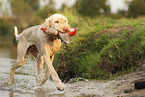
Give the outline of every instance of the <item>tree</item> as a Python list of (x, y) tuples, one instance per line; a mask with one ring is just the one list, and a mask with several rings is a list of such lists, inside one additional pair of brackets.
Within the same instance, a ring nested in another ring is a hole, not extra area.
[(32, 8), (28, 3), (24, 2), (24, 0), (12, 0), (11, 6), (13, 14), (13, 15), (18, 16), (22, 16), (26, 14), (27, 16), (32, 14), (33, 11)]
[(34, 10), (32, 8), (28, 3), (24, 2), (24, 0), (12, 0), (11, 4), (12, 12), (13, 16), (17, 17), (18, 20), (20, 20), (22, 27), (28, 27), (29, 25), (33, 20), (34, 16)]
[(110, 11), (110, 7), (106, 4), (107, 0), (84, 0), (86, 1), (82, 0), (77, 0), (76, 4), (76, 8), (77, 12), (81, 15), (88, 16), (95, 16), (101, 14), (108, 14)]
[(55, 2), (53, 0), (49, 0), (49, 4), (45, 5), (42, 9), (39, 9), (36, 13), (36, 15), (44, 19), (45, 19), (49, 16), (57, 12), (56, 8), (55, 7)]
[(145, 15), (145, 0), (132, 0), (129, 4), (129, 8), (128, 13), (129, 17), (134, 17), (135, 18), (140, 15)]
[(65, 3), (61, 5), (63, 6), (60, 8), (60, 11), (64, 12), (65, 9), (69, 9), (67, 5)]
[(24, 2), (28, 4), (30, 7), (31, 5), (34, 11), (38, 10), (39, 6), (39, 0), (24, 0)]

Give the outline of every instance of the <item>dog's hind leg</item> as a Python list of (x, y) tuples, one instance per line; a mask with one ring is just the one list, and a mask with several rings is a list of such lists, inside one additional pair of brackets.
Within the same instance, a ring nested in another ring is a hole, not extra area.
[(37, 75), (36, 79), (37, 83), (39, 83), (41, 79), (41, 77), (40, 77), (42, 73), (43, 67), (43, 62), (44, 64), (43, 57), (44, 56), (38, 55), (36, 60), (37, 62)]
[(27, 54), (30, 54), (31, 53), (34, 57), (37, 63), (37, 73), (36, 82), (38, 83), (42, 80), (41, 76), (42, 78), (42, 72), (43, 74), (42, 69), (43, 71), (43, 66), (44, 60), (43, 62), (43, 57), (39, 52), (36, 46), (35, 45), (31, 45), (31, 47), (30, 45), (27, 51)]
[(43, 85), (50, 76), (50, 75), (47, 65), (46, 67), (46, 71), (45, 76), (43, 76), (43, 72), (42, 69), (43, 71), (43, 66), (44, 62), (42, 54), (40, 54), (36, 46), (34, 45), (33, 45), (29, 47), (27, 51), (27, 54), (31, 53), (35, 58), (35, 59), (37, 63), (37, 75), (36, 80), (39, 86), (40, 84), (40, 86)]
[(43, 61), (43, 56), (39, 56), (39, 58), (37, 58), (37, 65), (38, 63), (37, 68), (37, 81), (39, 86), (44, 85), (42, 84), (46, 84), (44, 83), (49, 79), (50, 75), (49, 69), (47, 65), (46, 66), (45, 70), (46, 68), (44, 78), (42, 78), (42, 72), (44, 60)]
[[(45, 80), (41, 78), (43, 77), (42, 76), (43, 71), (42, 73), (44, 61), (43, 58), (43, 56), (41, 55), (37, 55), (37, 57), (35, 56), (37, 63), (37, 75), (36, 80), (38, 84), (38, 85), (42, 85), (42, 84), (46, 82), (44, 81), (42, 83), (42, 80)], [(47, 75), (47, 77), (45, 73), (45, 79), (46, 79), (48, 79), (50, 75), (48, 71)]]
[(25, 58), (26, 52), (28, 46), (27, 43), (21, 42), (18, 43), (17, 52), (17, 56), (18, 54), (17, 58), (16, 63), (11, 66), (10, 75), (8, 82), (8, 83), (11, 82), (9, 83), (14, 83), (14, 76), (16, 69), (17, 69), (23, 66), (24, 62), (25, 62)]
[(39, 81), (38, 85), (40, 86), (44, 84), (45, 84), (45, 82), (49, 79), (50, 75), (49, 69), (47, 65), (46, 66), (45, 74), (44, 78)]

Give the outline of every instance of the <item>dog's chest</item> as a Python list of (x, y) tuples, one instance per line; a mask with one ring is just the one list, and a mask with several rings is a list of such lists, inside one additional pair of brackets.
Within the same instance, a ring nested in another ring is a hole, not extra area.
[(60, 49), (61, 45), (61, 40), (59, 39), (55, 39), (57, 40), (53, 40), (52, 50), (54, 54), (55, 53)]
[(58, 36), (50, 35), (48, 36), (43, 39), (45, 43), (44, 44), (46, 50), (50, 55), (54, 54), (60, 49), (61, 45), (61, 39), (59, 39), (56, 37)]

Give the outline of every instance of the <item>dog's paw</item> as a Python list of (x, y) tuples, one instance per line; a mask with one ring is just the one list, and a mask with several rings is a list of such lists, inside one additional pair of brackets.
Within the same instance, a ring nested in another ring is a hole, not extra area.
[(4, 83), (10, 85), (14, 85), (15, 83), (15, 81), (13, 80), (9, 79)]
[(57, 90), (63, 91), (64, 89), (64, 85), (65, 84), (61, 83), (60, 84), (56, 86)]
[(61, 88), (57, 88), (57, 90), (62, 91), (65, 89), (63, 88), (59, 89)]

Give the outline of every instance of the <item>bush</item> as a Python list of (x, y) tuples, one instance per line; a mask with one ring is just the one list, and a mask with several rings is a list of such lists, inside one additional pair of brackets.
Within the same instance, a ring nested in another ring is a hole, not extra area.
[(63, 49), (62, 47), (58, 54), (56, 54), (54, 64), (60, 77), (63, 81), (67, 81), (72, 78), (79, 77), (95, 79), (106, 79), (110, 78), (115, 75), (122, 74), (133, 70), (138, 66), (142, 64), (145, 58), (145, 41), (144, 43), (145, 35), (145, 28), (141, 25), (145, 25), (144, 21), (140, 20), (129, 20), (123, 19), (116, 21), (113, 20), (109, 18), (103, 17), (95, 19), (87, 19), (84, 23), (84, 20), (78, 22), (81, 24), (82, 24), (79, 29), (77, 33), (77, 35), (72, 38), (72, 43), (68, 45), (68, 47)]

